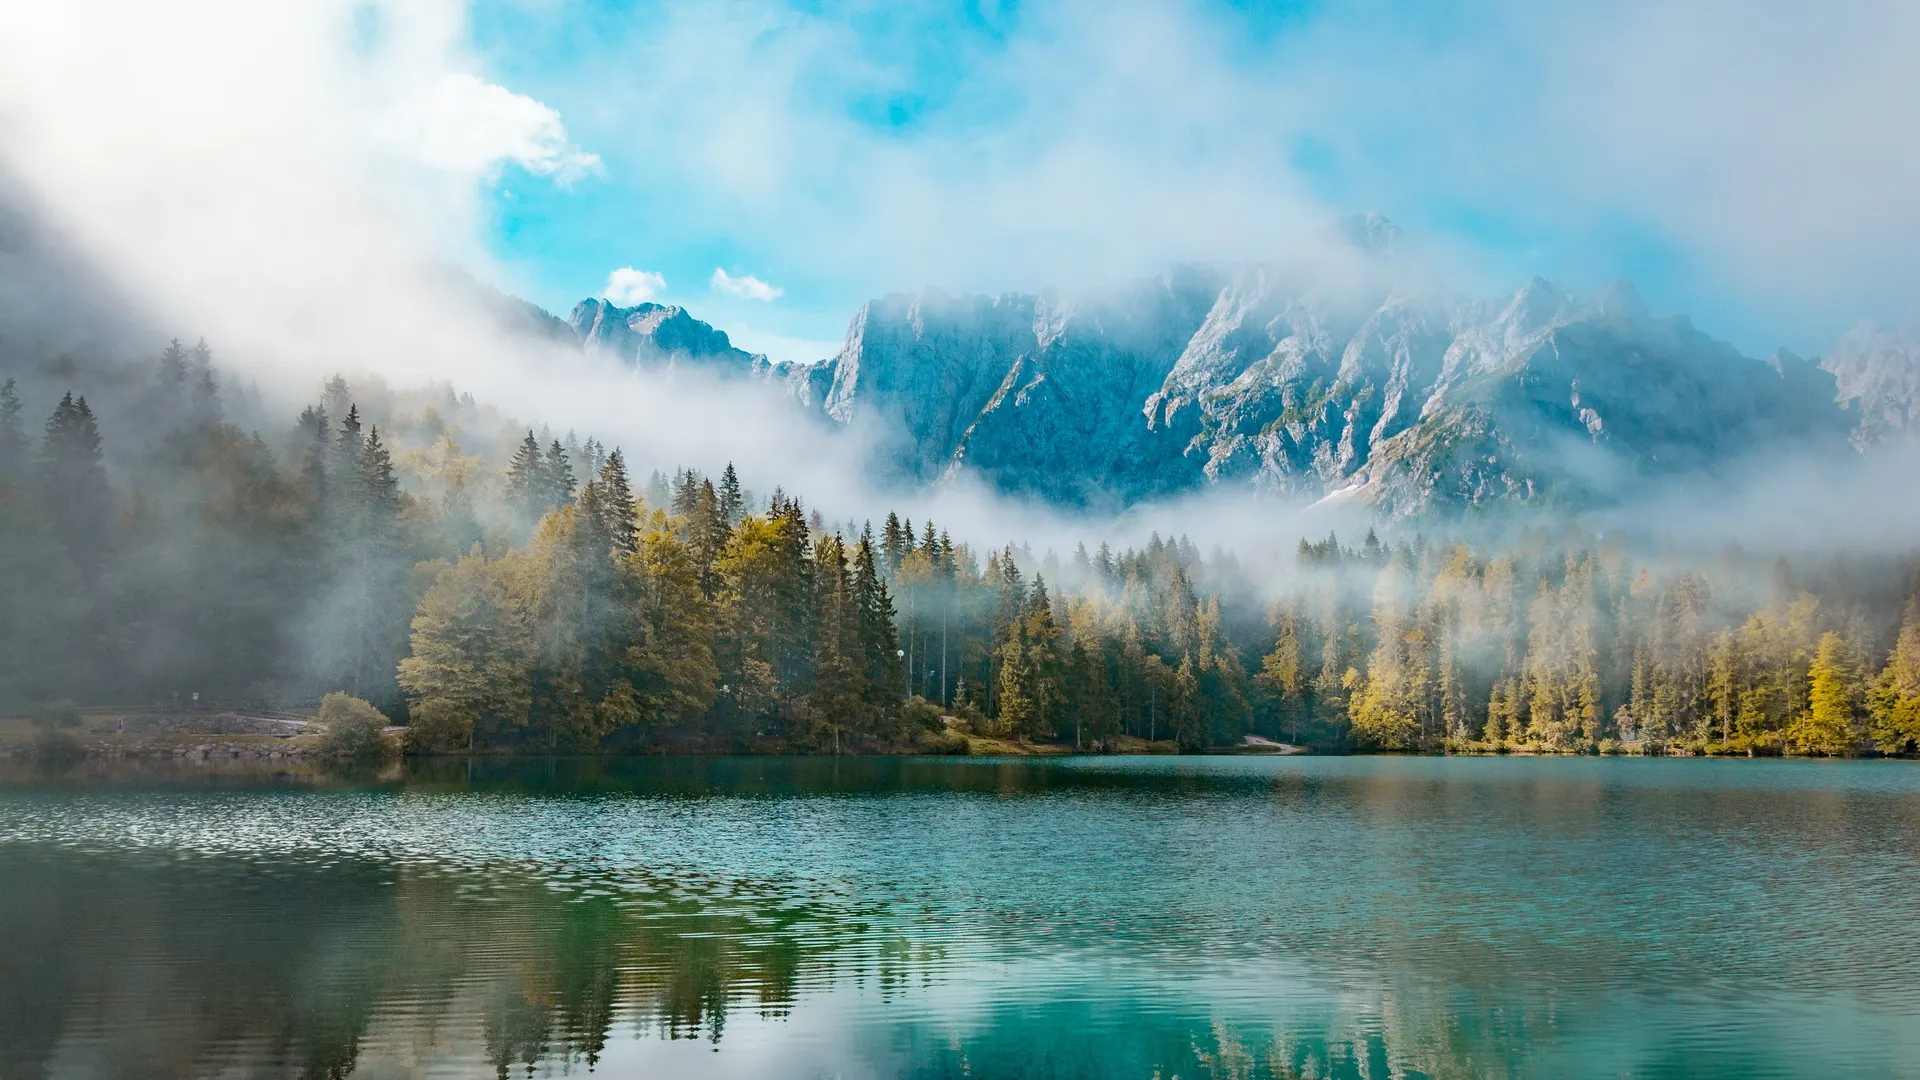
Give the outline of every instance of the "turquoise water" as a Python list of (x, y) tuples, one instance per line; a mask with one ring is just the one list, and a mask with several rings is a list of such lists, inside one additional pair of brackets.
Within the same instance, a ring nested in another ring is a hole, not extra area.
[(1050, 760), (742, 759), (450, 763), (373, 781), (12, 774), (0, 788), (0, 1078), (125, 1076), (1352, 1077), (1920, 1077), (1920, 768), (1911, 763), (1380, 758), (1139, 758)]

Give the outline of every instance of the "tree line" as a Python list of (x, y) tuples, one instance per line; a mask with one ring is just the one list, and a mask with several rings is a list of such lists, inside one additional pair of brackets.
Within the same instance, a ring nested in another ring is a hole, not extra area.
[(336, 691), (367, 699), (406, 724), (419, 751), (795, 750), (828, 752), (954, 748), (955, 732), (1100, 750), (1233, 745), (1251, 734), (1331, 750), (1801, 754), (1912, 753), (1920, 736), (1920, 612), (1909, 559), (1834, 557), (1814, 572), (1738, 552), (1686, 561), (1619, 538), (1529, 533), (1496, 548), (1424, 538), (1302, 541), (1288, 559), (1253, 570), (1182, 538), (1038, 557), (1022, 546), (978, 551), (928, 520), (828, 525), (792, 494), (746, 492), (731, 464), (715, 480), (685, 467), (637, 479), (619, 448), (525, 429), (516, 441), (449, 423), (430, 408), (404, 445), (363, 414), (339, 378), (271, 441), (228, 420), (210, 349), (172, 344), (124, 406), (146, 444), (109, 478), (102, 425), (83, 395), (61, 396), (34, 440), (15, 384), (0, 389), (0, 702), (14, 708), (47, 701), (302, 703)]

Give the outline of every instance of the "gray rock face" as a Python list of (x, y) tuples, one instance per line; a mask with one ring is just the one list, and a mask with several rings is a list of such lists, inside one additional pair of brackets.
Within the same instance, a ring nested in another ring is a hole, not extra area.
[(1852, 436), (1855, 445), (1863, 449), (1900, 432), (1910, 431), (1920, 424), (1920, 321), (1889, 329), (1867, 321), (1847, 333), (1819, 366), (1836, 378), (1840, 401), (1858, 415)]
[[(1769, 454), (1846, 453), (1920, 420), (1920, 328), (1895, 333), (1862, 326), (1819, 366), (1785, 352), (1756, 361), (1677, 317), (1653, 317), (1625, 282), (1584, 303), (1540, 278), (1495, 301), (1436, 298), (1389, 287), (1329, 293), (1273, 267), (1187, 267), (1097, 296), (896, 294), (869, 302), (854, 316), (838, 355), (815, 364), (768, 364), (676, 307), (583, 302), (569, 321), (589, 350), (607, 350), (635, 364), (691, 363), (776, 383), (801, 408), (832, 426), (860, 425), (883, 435), (871, 467), (883, 481), (926, 486), (969, 475), (1002, 492), (1069, 506), (1111, 509), (1208, 486), (1233, 485), (1309, 499), (1357, 500), (1395, 517), (1495, 506), (1586, 507), (1617, 501), (1664, 477), (1715, 475)], [(1361, 237), (1371, 252), (1392, 246), (1392, 226), (1374, 221)]]
[(807, 372), (814, 381), (830, 365), (833, 378), (819, 408), (836, 424), (870, 414), (896, 436), (876, 464), (895, 479), (926, 484), (970, 472), (1002, 491), (1076, 505), (1119, 505), (1211, 484), (1237, 484), (1309, 497), (1359, 498), (1396, 517), (1497, 502), (1592, 504), (1620, 497), (1645, 478), (1711, 470), (1783, 444), (1834, 448), (1847, 426), (1831, 376), (1788, 353), (1754, 361), (1677, 318), (1654, 319), (1624, 283), (1584, 305), (1537, 278), (1502, 302), (1433, 301), (1393, 292), (1356, 301), (1291, 287), (1278, 272), (1256, 267), (1235, 272), (1190, 268), (1093, 300), (1069, 302), (1050, 296), (956, 297), (937, 292), (872, 301), (856, 316), (839, 356)]
[(955, 297), (936, 291), (872, 301), (856, 315), (839, 356), (829, 362), (833, 376), (821, 407), (830, 420), (841, 425), (871, 415), (891, 437), (878, 462), (888, 479), (927, 484), (967, 469), (1010, 491), (1073, 504), (1162, 493), (1191, 485), (1190, 469), (1181, 464), (1179, 434), (1147, 423), (1142, 401), (1162, 385), (1183, 343), (1200, 326), (1217, 285), (1207, 273), (1178, 271), (1089, 305), (1068, 306), (1049, 296)]
[(695, 318), (678, 306), (647, 303), (624, 309), (603, 299), (588, 299), (576, 305), (567, 321), (588, 354), (606, 354), (638, 367), (669, 367), (690, 365), (721, 374), (748, 374), (767, 367), (766, 357), (735, 348), (725, 333)]

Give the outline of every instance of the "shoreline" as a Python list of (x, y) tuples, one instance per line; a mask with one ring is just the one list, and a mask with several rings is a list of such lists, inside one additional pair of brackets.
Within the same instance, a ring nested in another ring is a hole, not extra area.
[[(837, 752), (786, 747), (770, 741), (717, 743), (664, 731), (647, 745), (617, 749), (541, 753), (530, 748), (403, 754), (404, 727), (389, 727), (385, 733), (391, 748), (385, 760), (495, 760), (537, 758), (593, 758), (732, 757), (777, 758), (872, 757), (1269, 756), (1520, 757), (1747, 758), (1829, 760), (1820, 756), (1784, 754), (1771, 746), (1756, 754), (1751, 747), (1714, 745), (1654, 747), (1616, 743), (1562, 749), (1476, 744), (1431, 750), (1373, 751), (1296, 746), (1252, 734), (1239, 743), (1186, 751), (1170, 740), (1149, 741), (1125, 735), (1099, 746), (992, 738), (949, 727), (946, 739), (890, 747), (848, 746)], [(42, 729), (18, 720), (0, 720), (0, 761), (24, 763), (95, 762), (174, 762), (229, 765), (339, 767), (322, 753), (322, 732), (302, 725), (297, 733), (268, 734), (170, 730), (133, 732), (102, 731), (101, 726)], [(118, 714), (86, 710), (91, 721)], [(1835, 760), (1873, 759), (1884, 755), (1853, 755)]]

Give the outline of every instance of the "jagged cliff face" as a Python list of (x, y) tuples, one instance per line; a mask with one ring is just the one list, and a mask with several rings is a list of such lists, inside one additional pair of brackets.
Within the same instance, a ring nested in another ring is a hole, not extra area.
[(1217, 285), (1202, 272), (1172, 274), (1087, 306), (1067, 306), (1047, 296), (953, 297), (933, 290), (915, 297), (893, 296), (867, 304), (853, 321), (821, 405), (826, 416), (841, 425), (869, 415), (889, 437), (878, 464), (891, 479), (932, 483), (966, 469), (1009, 491), (1075, 504), (1112, 499), (1130, 500), (1189, 487), (1195, 481), (1173, 433), (1146, 423), (1142, 402), (1162, 385), (1183, 344), (1201, 323)]
[(1855, 413), (1856, 421), (1852, 435), (1855, 445), (1863, 449), (1920, 424), (1920, 321), (1889, 329), (1870, 322), (1861, 324), (1844, 336), (1820, 366), (1836, 378), (1840, 401)]
[(1392, 517), (1506, 506), (1591, 507), (1627, 498), (1659, 478), (1725, 475), (1770, 455), (1838, 454), (1906, 429), (1920, 414), (1920, 332), (1856, 329), (1820, 367), (1786, 352), (1758, 361), (1695, 329), (1685, 317), (1653, 318), (1624, 283), (1583, 304), (1538, 278), (1508, 297), (1484, 302), (1426, 296), (1388, 287), (1325, 293), (1272, 268), (1181, 267), (1159, 278), (1085, 299), (1041, 295), (957, 296), (934, 290), (873, 300), (854, 317), (838, 356), (815, 364), (769, 364), (677, 307), (583, 302), (569, 321), (587, 348), (640, 364), (689, 363), (778, 383), (799, 407), (832, 425), (859, 424), (882, 437), (871, 467), (884, 481), (927, 486), (968, 474), (1006, 493), (1104, 510), (1213, 485), (1281, 492), (1297, 498), (1360, 502)]
[(1393, 293), (1357, 301), (1293, 289), (1271, 272), (1256, 267), (1233, 274), (1192, 268), (1096, 301), (1069, 303), (1047, 296), (955, 297), (935, 292), (875, 300), (858, 314), (838, 358), (788, 373), (789, 385), (833, 374), (818, 407), (835, 423), (870, 415), (896, 436), (879, 465), (898, 479), (928, 483), (968, 471), (1002, 490), (1066, 503), (1119, 505), (1211, 484), (1240, 484), (1313, 498), (1361, 499), (1394, 516), (1507, 501), (1591, 504), (1615, 498), (1643, 478), (1710, 470), (1788, 441), (1837, 446), (1849, 421), (1835, 405), (1833, 378), (1790, 354), (1754, 361), (1676, 319), (1653, 319), (1624, 285), (1585, 305), (1538, 279), (1500, 303), (1436, 302)]
[(608, 355), (639, 367), (669, 367), (690, 365), (721, 374), (744, 374), (766, 368), (766, 357), (735, 348), (725, 333), (695, 318), (678, 306), (646, 303), (623, 309), (606, 300), (590, 299), (576, 305), (567, 321), (588, 354)]

